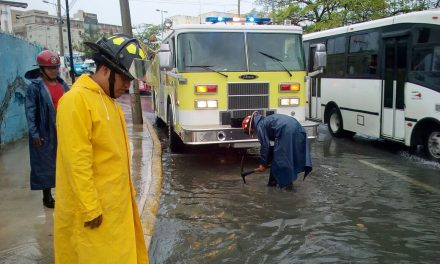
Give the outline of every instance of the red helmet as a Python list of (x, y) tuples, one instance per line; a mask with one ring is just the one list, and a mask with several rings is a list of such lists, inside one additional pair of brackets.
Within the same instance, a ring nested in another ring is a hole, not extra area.
[(60, 58), (56, 54), (49, 50), (43, 50), (37, 57), (37, 64), (44, 67), (59, 66), (60, 64)]
[(245, 133), (250, 135), (252, 131), (251, 128), (252, 128), (252, 124), (254, 116), (259, 113), (256, 111), (255, 110), (252, 114), (245, 117), (242, 122), (242, 128), (244, 132)]
[(242, 122), (242, 128), (244, 132), (244, 133), (248, 134), (249, 132), (249, 128), (251, 117), (251, 115), (249, 115), (245, 117)]

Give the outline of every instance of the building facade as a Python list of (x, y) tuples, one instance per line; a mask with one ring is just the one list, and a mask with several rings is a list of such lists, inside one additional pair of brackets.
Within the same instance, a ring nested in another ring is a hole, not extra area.
[(25, 8), (29, 5), (26, 3), (0, 0), (0, 31), (9, 33), (13, 33), (12, 20), (11, 7)]
[[(12, 26), (14, 34), (19, 35), (29, 40), (37, 43), (44, 47), (57, 53), (61, 53), (61, 48), (62, 48), (67, 55), (68, 51), (68, 42), (66, 17), (63, 17), (62, 21), (63, 43), (63, 47), (60, 48), (59, 39), (59, 20), (58, 16), (49, 15), (47, 11), (35, 10), (24, 11), (16, 10), (11, 10), (12, 16)], [(112, 32), (113, 33), (122, 32), (122, 26), (103, 24), (98, 23), (97, 15), (79, 10), (70, 20), (71, 35), (72, 41), (72, 46), (74, 51), (79, 51), (83, 41), (83, 34), (93, 35)]]

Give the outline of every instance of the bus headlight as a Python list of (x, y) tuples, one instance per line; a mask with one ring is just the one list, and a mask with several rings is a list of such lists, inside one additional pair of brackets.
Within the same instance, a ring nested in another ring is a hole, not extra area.
[(218, 101), (216, 100), (195, 100), (195, 108), (198, 109), (217, 109), (218, 105)]
[(279, 101), (279, 105), (280, 107), (293, 106), (299, 106), (300, 102), (300, 99), (296, 97), (292, 97), (294, 98), (280, 98)]

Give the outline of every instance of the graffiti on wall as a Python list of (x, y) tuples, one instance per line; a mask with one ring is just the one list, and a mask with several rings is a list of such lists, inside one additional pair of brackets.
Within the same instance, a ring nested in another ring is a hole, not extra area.
[(22, 76), (18, 76), (14, 81), (7, 86), (3, 99), (0, 102), (0, 145), (2, 141), (1, 135), (3, 134), (3, 125), (7, 112), (8, 108), (11, 103), (15, 103), (19, 106), (23, 106), (24, 107), (27, 85)]
[(27, 82), (24, 77), (26, 71), (35, 68), (36, 61), (36, 57), (42, 48), (23, 39), (16, 36), (0, 32), (0, 96), (0, 146), (7, 143), (21, 138), (27, 134), (27, 123), (25, 113), (25, 98), (27, 87)]

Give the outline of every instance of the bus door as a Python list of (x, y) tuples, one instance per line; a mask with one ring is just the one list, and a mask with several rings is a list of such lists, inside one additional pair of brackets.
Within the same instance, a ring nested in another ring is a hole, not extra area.
[[(308, 114), (309, 112), (308, 118), (315, 120), (321, 120), (321, 79), (320, 75), (309, 77), (309, 86), (308, 97), (309, 105)], [(316, 70), (314, 59), (315, 54), (317, 50), (316, 45), (310, 45), (309, 56), (308, 73), (312, 72)]]
[(408, 38), (406, 37), (396, 37), (384, 38), (384, 55), (385, 61), (383, 86), (382, 119), (382, 136), (389, 137), (398, 140), (404, 140), (404, 132), (404, 88), (407, 72), (407, 52)]

